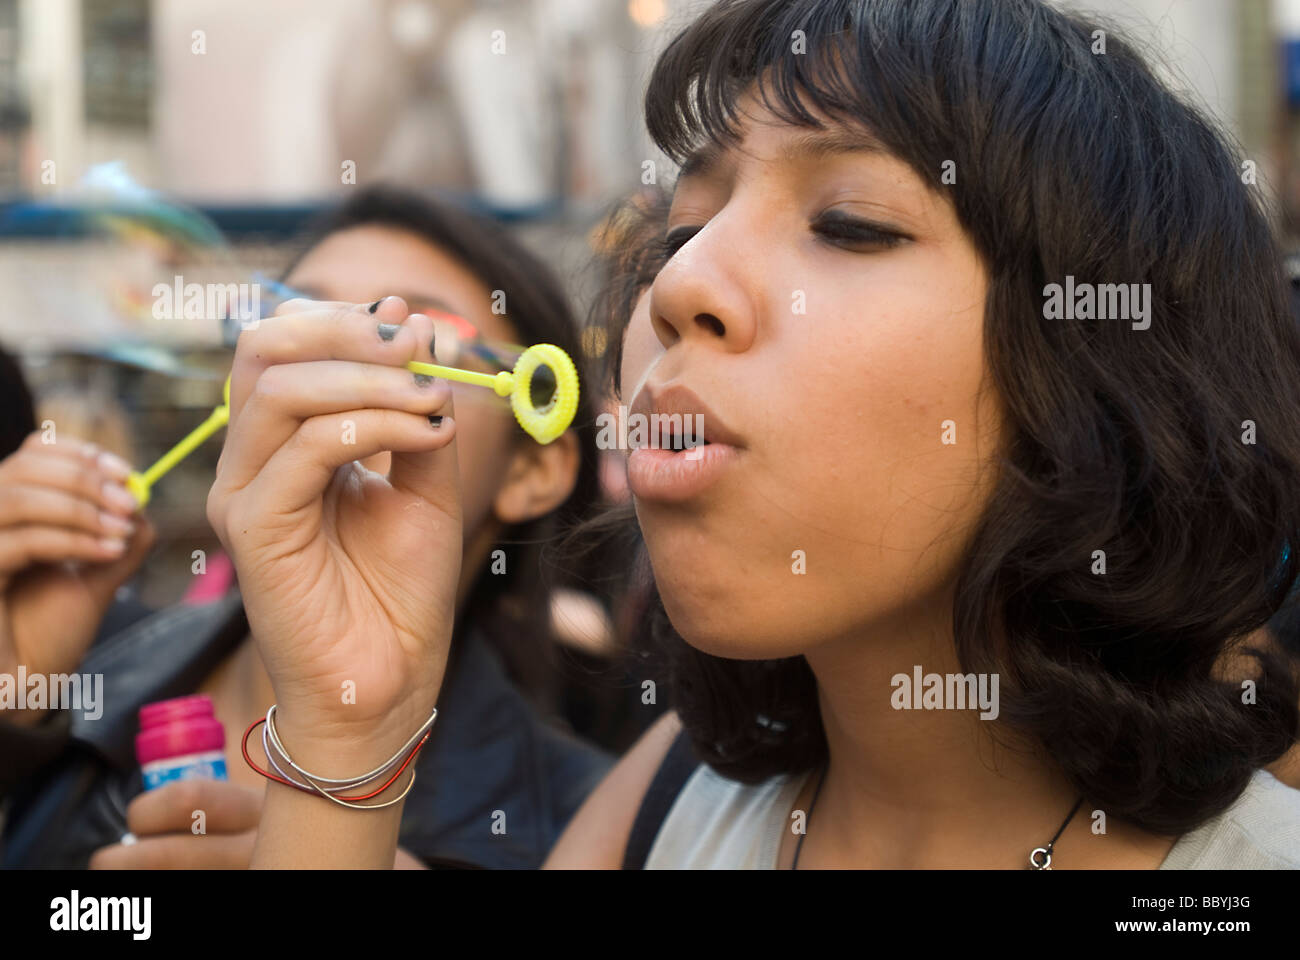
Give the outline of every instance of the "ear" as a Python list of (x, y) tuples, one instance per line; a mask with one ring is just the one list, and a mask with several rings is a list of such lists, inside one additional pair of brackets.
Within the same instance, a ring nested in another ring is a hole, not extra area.
[(528, 440), (518, 446), (507, 469), (505, 479), (493, 502), (494, 515), (502, 524), (511, 525), (529, 521), (553, 511), (568, 498), (576, 483), (580, 462), (580, 449), (576, 434), (569, 429), (552, 443), (544, 445)]

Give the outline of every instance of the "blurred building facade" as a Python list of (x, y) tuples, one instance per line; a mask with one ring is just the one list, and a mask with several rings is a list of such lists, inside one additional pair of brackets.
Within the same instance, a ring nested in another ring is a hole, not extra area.
[(280, 202), (327, 196), (346, 184), (340, 168), (350, 160), (358, 178), (463, 187), (502, 207), (525, 208), (563, 200), (581, 204), (602, 201), (624, 185), (632, 159), (646, 152), (635, 118), (640, 88), (662, 25), (670, 19), (674, 0), (317, 0), (0, 0), (0, 110), (19, 108), (25, 116), (26, 155), (7, 159), (4, 184), (36, 194), (53, 192), (40, 175), (42, 161), (55, 160), (65, 185), (97, 161), (123, 158), (140, 182), (198, 201)]
[[(669, 35), (707, 0), (151, 0), (0, 0), (0, 191), (54, 198), (97, 162), (121, 160), (139, 182), (195, 202), (282, 203), (320, 200), (354, 183), (383, 179), (463, 190), (500, 209), (589, 213), (636, 184), (642, 162), (657, 158), (641, 129), (639, 98), (654, 56)], [(1155, 53), (1172, 81), (1210, 109), (1270, 174), (1291, 155), (1283, 148), (1287, 104), (1283, 44), (1300, 22), (1296, 0), (1083, 0), (1069, 5), (1101, 12)]]

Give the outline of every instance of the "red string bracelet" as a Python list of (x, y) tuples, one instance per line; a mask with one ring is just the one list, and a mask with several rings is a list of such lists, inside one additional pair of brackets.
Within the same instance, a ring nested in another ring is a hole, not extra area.
[[(265, 716), (250, 724), (241, 740), (241, 751), (248, 766), (265, 778), (310, 793), (316, 792), (301, 784), (291, 781), (261, 768), (250, 757), (247, 747), (248, 738), (257, 726), (265, 722)], [(370, 799), (381, 793), (394, 783), (419, 752), (431, 734), (430, 729), (410, 752), (389, 780), (376, 790), (369, 794), (361, 796), (347, 796), (335, 798), (348, 801), (357, 801)]]

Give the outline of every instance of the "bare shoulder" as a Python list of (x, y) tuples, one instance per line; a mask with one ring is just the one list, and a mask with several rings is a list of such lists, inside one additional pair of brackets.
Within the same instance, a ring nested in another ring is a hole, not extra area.
[(675, 711), (668, 711), (655, 722), (620, 759), (586, 799), (557, 841), (543, 865), (543, 869), (620, 869), (636, 814), (654, 776), (682, 727)]

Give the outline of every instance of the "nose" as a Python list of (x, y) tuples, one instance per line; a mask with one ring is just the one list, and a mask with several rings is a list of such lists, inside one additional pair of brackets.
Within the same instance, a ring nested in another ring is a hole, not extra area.
[(752, 346), (757, 330), (756, 304), (749, 291), (759, 290), (754, 272), (759, 269), (754, 234), (739, 235), (740, 219), (719, 213), (684, 245), (663, 267), (651, 286), (649, 307), (652, 327), (666, 349), (681, 341), (697, 341), (728, 352), (742, 352)]

